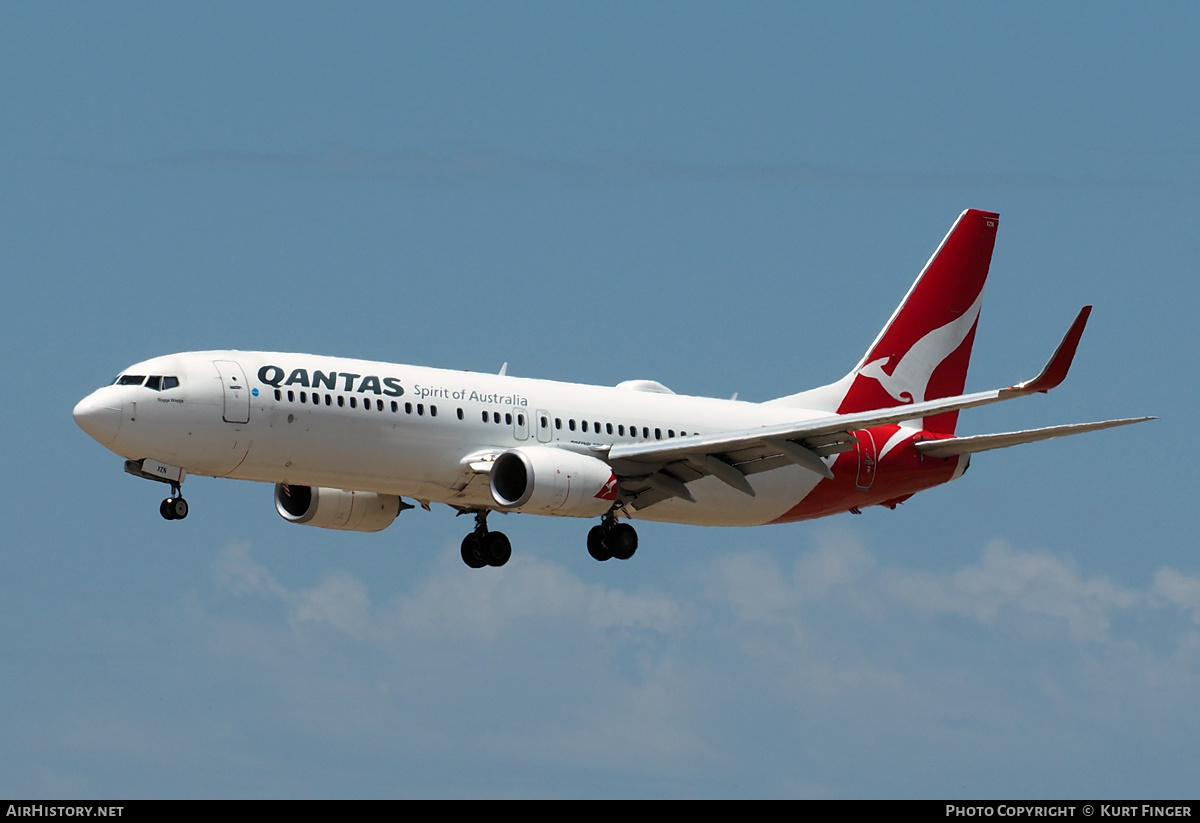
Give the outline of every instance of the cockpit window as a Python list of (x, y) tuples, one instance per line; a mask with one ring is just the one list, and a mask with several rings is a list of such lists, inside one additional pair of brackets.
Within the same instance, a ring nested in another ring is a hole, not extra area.
[(164, 391), (178, 387), (180, 383), (177, 376), (154, 375), (147, 377), (143, 375), (120, 375), (113, 381), (113, 385), (128, 386), (139, 386), (144, 384), (146, 388), (156, 391)]
[(146, 382), (146, 387), (158, 391), (165, 391), (179, 386), (179, 379), (175, 376), (163, 376), (155, 375), (148, 378)]

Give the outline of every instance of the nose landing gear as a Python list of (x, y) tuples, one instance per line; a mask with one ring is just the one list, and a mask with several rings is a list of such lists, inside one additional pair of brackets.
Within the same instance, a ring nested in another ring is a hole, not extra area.
[(165, 520), (181, 520), (187, 517), (189, 509), (187, 501), (181, 496), (181, 485), (186, 474), (184, 469), (147, 458), (136, 461), (127, 460), (124, 467), (126, 472), (138, 477), (168, 484), (171, 488), (171, 496), (162, 501), (159, 508), (160, 514)]
[(180, 496), (178, 487), (174, 487), (171, 497), (164, 499), (160, 505), (160, 513), (163, 518), (167, 520), (180, 520), (186, 518), (188, 511), (188, 505), (185, 499)]

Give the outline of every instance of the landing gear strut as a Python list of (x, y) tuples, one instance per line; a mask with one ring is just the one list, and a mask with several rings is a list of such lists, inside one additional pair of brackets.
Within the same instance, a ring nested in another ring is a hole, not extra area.
[(125, 472), (134, 476), (170, 485), (172, 495), (162, 501), (159, 508), (161, 516), (167, 520), (181, 520), (187, 517), (189, 509), (187, 502), (181, 495), (181, 484), (187, 473), (183, 468), (167, 464), (148, 458), (136, 461), (126, 460), (124, 464)]
[(485, 566), (499, 567), (508, 562), (512, 552), (510, 541), (505, 534), (488, 530), (486, 522), (488, 510), (475, 511), (476, 525), (474, 531), (465, 536), (461, 544), (461, 556), (465, 564), (472, 568), (481, 568)]
[(627, 523), (618, 523), (611, 511), (602, 518), (601, 524), (590, 529), (587, 538), (587, 548), (590, 555), (598, 561), (605, 561), (611, 558), (626, 560), (632, 557), (638, 547), (638, 539), (635, 529)]

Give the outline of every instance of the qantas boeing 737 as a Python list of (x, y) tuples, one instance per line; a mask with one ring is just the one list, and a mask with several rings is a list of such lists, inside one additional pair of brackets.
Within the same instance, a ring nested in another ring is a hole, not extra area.
[(74, 419), (85, 432), (124, 459), (126, 472), (171, 486), (159, 512), (170, 521), (188, 516), (181, 488), (187, 473), (273, 483), (277, 512), (290, 523), (360, 531), (381, 531), (413, 503), (442, 503), (475, 516), (475, 529), (462, 540), (462, 559), (473, 568), (504, 565), (512, 554), (508, 537), (487, 527), (487, 515), (495, 511), (600, 519), (587, 535), (587, 550), (598, 560), (632, 557), (638, 542), (631, 518), (699, 525), (739, 526), (797, 521), (878, 505), (893, 508), (916, 492), (959, 478), (975, 452), (1139, 422), (1143, 417), (965, 437), (955, 435), (958, 411), (1050, 390), (1065, 379), (1091, 308), (1083, 307), (1039, 376), (996, 391), (962, 394), (998, 224), (998, 214), (969, 209), (960, 216), (865, 355), (845, 377), (829, 385), (760, 403), (677, 395), (656, 381), (634, 380), (607, 387), (480, 374), (303, 354), (230, 351), (193, 352), (158, 357), (133, 365), (75, 406)]

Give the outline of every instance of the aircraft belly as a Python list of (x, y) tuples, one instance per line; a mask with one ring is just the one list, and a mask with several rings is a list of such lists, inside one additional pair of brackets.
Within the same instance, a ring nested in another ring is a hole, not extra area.
[(679, 498), (670, 498), (633, 514), (634, 519), (697, 525), (732, 526), (759, 525), (772, 522), (784, 514), (816, 487), (821, 478), (812, 472), (795, 466), (788, 466), (751, 476), (750, 480), (756, 492), (753, 498), (710, 476), (688, 484), (688, 488), (696, 499), (695, 504)]
[(233, 476), (243, 479), (370, 491), (419, 498), (445, 498), (454, 494), (450, 487), (461, 471), (456, 461), (446, 461), (446, 455), (454, 453), (454, 446), (426, 425), (417, 437), (411, 428), (390, 419), (364, 419), (348, 418), (349, 412), (329, 414), (264, 409), (251, 454)]

